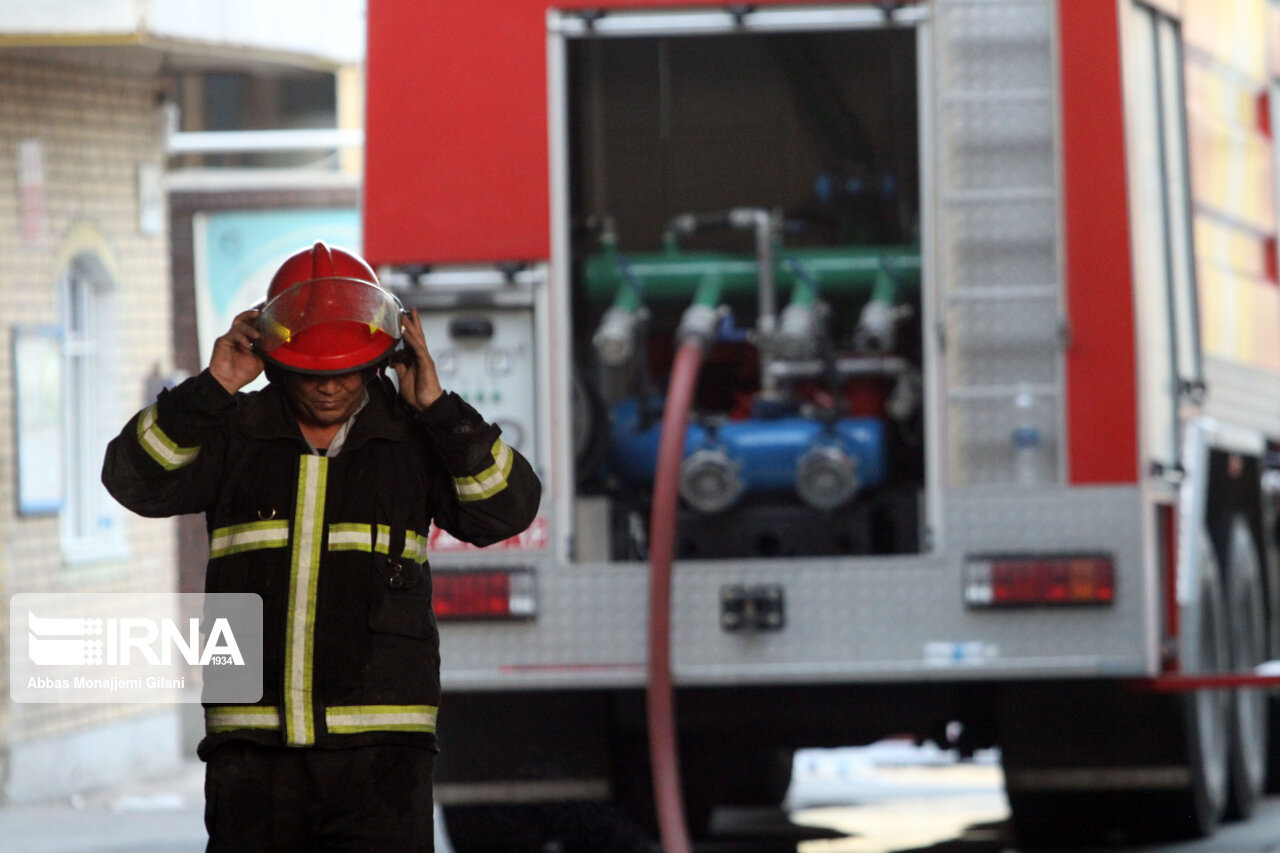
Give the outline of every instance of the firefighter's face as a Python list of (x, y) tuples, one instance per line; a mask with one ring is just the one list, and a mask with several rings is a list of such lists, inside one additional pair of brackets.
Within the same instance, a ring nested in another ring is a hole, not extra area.
[(365, 378), (361, 371), (328, 376), (314, 376), (292, 373), (286, 374), (286, 390), (299, 419), (309, 426), (326, 427), (341, 424), (354, 414), (363, 398)]

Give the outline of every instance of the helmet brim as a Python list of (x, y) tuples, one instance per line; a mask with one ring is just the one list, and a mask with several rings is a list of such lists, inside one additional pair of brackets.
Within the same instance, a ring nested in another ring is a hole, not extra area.
[(385, 344), (377, 346), (371, 345), (366, 350), (355, 353), (347, 353), (334, 359), (325, 359), (297, 354), (281, 348), (269, 353), (257, 347), (255, 352), (264, 362), (294, 373), (320, 376), (344, 374), (383, 366), (389, 362), (398, 342), (388, 340)]
[(260, 308), (257, 326), (261, 336), (255, 348), (264, 359), (287, 370), (322, 375), (350, 372), (376, 365), (388, 357), (400, 338), (403, 307), (396, 297), (377, 285), (351, 278), (324, 278), (302, 282), (277, 295)]

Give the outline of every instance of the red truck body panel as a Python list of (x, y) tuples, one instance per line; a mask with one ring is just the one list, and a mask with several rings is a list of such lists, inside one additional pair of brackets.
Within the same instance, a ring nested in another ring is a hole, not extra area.
[[(364, 249), (371, 263), (397, 265), (546, 260), (551, 255), (546, 47), (546, 0), (495, 0), (480, 10), (468, 4), (370, 0), (364, 208)], [(1066, 288), (1071, 344), (1066, 356), (1068, 481), (1073, 484), (1132, 483), (1139, 479), (1135, 336), (1129, 240), (1118, 12), (1115, 0), (1059, 0)], [(691, 0), (596, 0), (558, 4), (557, 8), (647, 8), (704, 6)]]
[(1124, 135), (1124, 119), (1118, 10), (1114, 0), (1058, 0), (1058, 19), (1060, 39), (1066, 301), (1071, 338), (1065, 361), (1068, 482), (1074, 484), (1132, 483), (1138, 480), (1138, 428), (1135, 329)]

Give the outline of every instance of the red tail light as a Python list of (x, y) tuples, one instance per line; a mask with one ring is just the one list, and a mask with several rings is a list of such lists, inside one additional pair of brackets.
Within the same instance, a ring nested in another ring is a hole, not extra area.
[(980, 555), (967, 558), (965, 566), (964, 595), (966, 604), (973, 608), (1028, 606), (1104, 606), (1113, 604), (1115, 597), (1115, 574), (1112, 558), (1107, 555), (1049, 555), (1043, 556)]
[(534, 577), (532, 570), (526, 568), (506, 569), (451, 571), (433, 571), (433, 609), (439, 621), (473, 619), (532, 619), (536, 612)]

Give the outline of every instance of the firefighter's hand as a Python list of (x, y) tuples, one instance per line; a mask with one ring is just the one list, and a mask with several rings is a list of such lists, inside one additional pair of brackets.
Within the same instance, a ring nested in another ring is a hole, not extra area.
[(409, 356), (407, 362), (398, 360), (393, 363), (398, 375), (401, 398), (412, 408), (421, 412), (437, 400), (443, 393), (434, 362), (427, 347), (418, 312), (415, 307), (408, 316), (402, 319), (402, 337)]
[(216, 340), (210, 362), (210, 372), (229, 393), (235, 393), (260, 375), (264, 369), (264, 363), (254, 350), (252, 345), (262, 337), (254, 324), (260, 312), (255, 309), (240, 313), (236, 316), (230, 329)]

